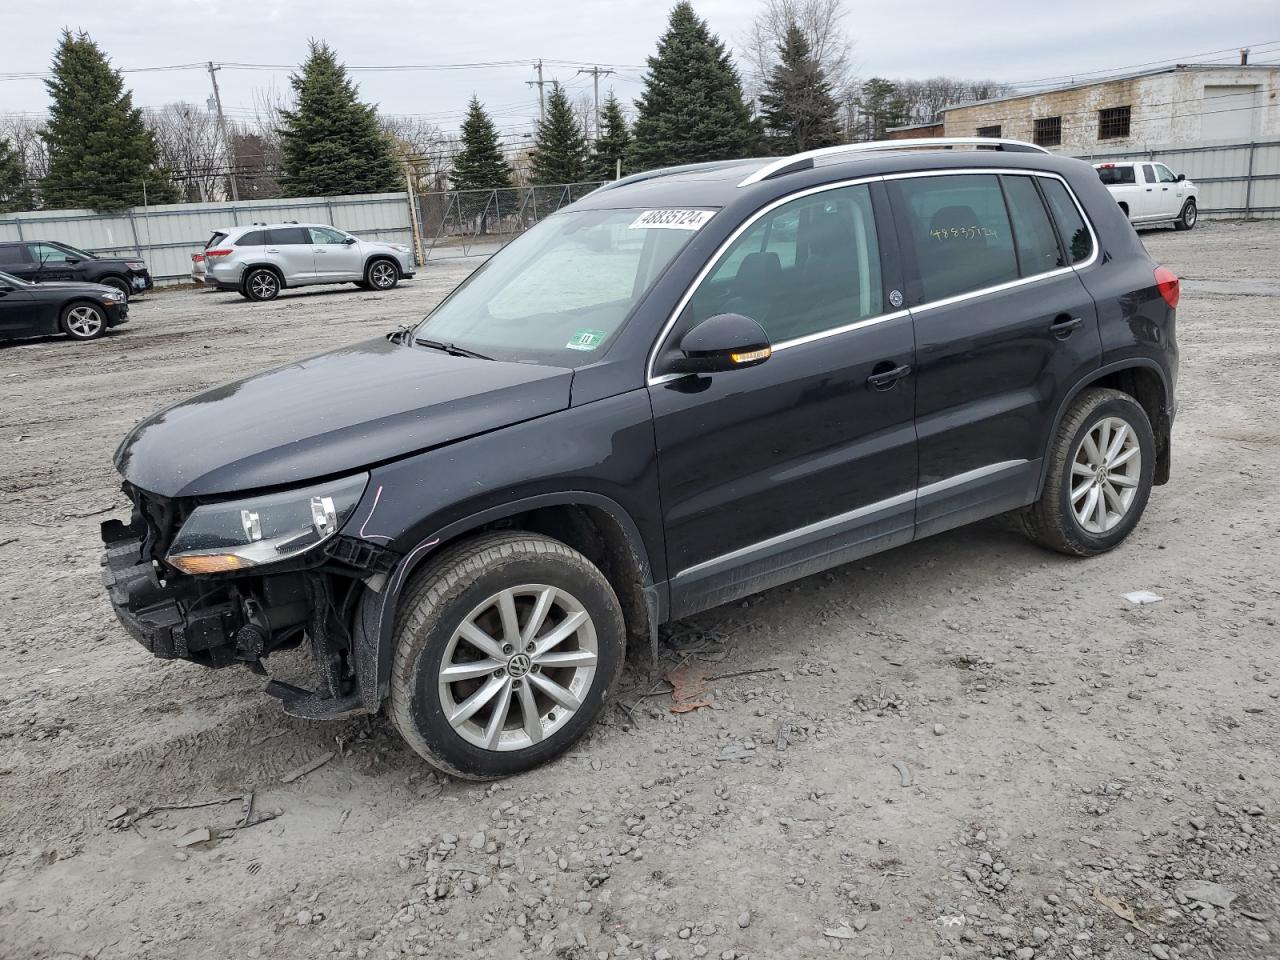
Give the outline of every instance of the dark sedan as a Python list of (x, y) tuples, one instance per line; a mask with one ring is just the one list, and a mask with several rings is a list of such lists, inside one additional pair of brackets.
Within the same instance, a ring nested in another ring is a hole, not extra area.
[(0, 340), (64, 333), (73, 340), (91, 340), (102, 336), (108, 328), (128, 321), (128, 300), (114, 287), (101, 284), (69, 282), (51, 282), (32, 284), (5, 273), (0, 273)]

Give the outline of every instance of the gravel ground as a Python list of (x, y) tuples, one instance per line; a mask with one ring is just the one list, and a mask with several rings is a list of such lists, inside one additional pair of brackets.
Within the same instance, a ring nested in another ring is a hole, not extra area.
[[(535, 772), (491, 786), (452, 781), (425, 768), (380, 718), (311, 724), (284, 717), (250, 674), (152, 660), (116, 625), (98, 582), (97, 521), (122, 503), (109, 454), (137, 418), (199, 389), (390, 328), (424, 314), (476, 261), (451, 261), (382, 296), (337, 289), (287, 295), (267, 306), (205, 291), (156, 294), (136, 303), (128, 327), (92, 345), (46, 340), (0, 347), (0, 763), (0, 956), (124, 958), (327, 957), (810, 958), (840, 951), (859, 957), (1260, 958), (1280, 955), (1280, 549), (1280, 396), (1280, 225), (1205, 223), (1193, 232), (1144, 235), (1155, 256), (1187, 278), (1179, 320), (1183, 362), (1172, 484), (1156, 490), (1144, 521), (1122, 549), (1086, 562), (1040, 552), (998, 520), (928, 540), (700, 615), (669, 630), (661, 664), (629, 666), (619, 706), (565, 759)], [(712, 707), (675, 715), (662, 675), (678, 665), (706, 675)], [(1165, 599), (1135, 607), (1121, 595), (1145, 588)]]

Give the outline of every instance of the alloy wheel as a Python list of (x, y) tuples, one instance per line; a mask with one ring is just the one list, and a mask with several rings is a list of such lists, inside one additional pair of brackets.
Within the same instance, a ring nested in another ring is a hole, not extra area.
[(1184, 225), (1189, 229), (1194, 226), (1198, 217), (1198, 211), (1195, 203), (1188, 203), (1184, 211), (1183, 218)]
[(370, 269), (370, 277), (372, 282), (376, 287), (384, 289), (392, 286), (396, 278), (396, 269), (388, 263), (384, 262), (378, 262)]
[(268, 300), (274, 297), (278, 290), (278, 284), (274, 276), (268, 272), (262, 271), (250, 277), (250, 285), (251, 291), (256, 299)]
[(1071, 467), (1071, 505), (1077, 523), (1089, 534), (1100, 535), (1108, 533), (1122, 521), (1136, 498), (1140, 482), (1142, 459), (1141, 449), (1137, 434), (1125, 420), (1115, 417), (1107, 417), (1094, 424), (1084, 435), (1073, 456)]
[(84, 305), (74, 307), (67, 313), (67, 326), (72, 333), (79, 338), (88, 339), (97, 335), (101, 330), (104, 322), (102, 316), (94, 307)]
[(475, 607), (454, 631), (444, 651), (438, 679), (438, 694), (446, 718), (456, 733), (473, 746), (496, 751), (513, 751), (533, 746), (560, 730), (579, 710), (592, 687), (599, 655), (595, 626), (583, 603), (563, 589), (545, 584), (524, 584), (499, 591)]

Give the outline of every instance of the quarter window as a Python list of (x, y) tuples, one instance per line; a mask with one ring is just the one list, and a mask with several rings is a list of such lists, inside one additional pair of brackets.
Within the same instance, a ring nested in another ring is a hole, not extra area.
[(1041, 146), (1059, 146), (1062, 142), (1062, 117), (1056, 117), (1038, 118), (1034, 120), (1033, 133), (1034, 143)]
[(772, 342), (778, 343), (851, 324), (884, 312), (878, 244), (869, 187), (856, 185), (821, 192), (786, 203), (757, 220), (731, 245), (691, 299), (689, 321), (695, 323), (713, 315), (738, 312), (762, 324)]
[(986, 174), (919, 177), (889, 182), (907, 246), (916, 259), (920, 288), (916, 302), (930, 302), (1018, 279), (1019, 273), (1010, 224), (998, 177)]
[(1061, 181), (1047, 177), (1041, 177), (1040, 183), (1056, 224), (1063, 243), (1071, 258), (1072, 263), (1079, 263), (1088, 259), (1093, 253), (1093, 240), (1076, 204)]
[(1025, 277), (1032, 276), (1065, 266), (1057, 236), (1032, 178), (1024, 176), (1010, 176), (1002, 178), (1013, 228), (1015, 244), (1021, 275)]

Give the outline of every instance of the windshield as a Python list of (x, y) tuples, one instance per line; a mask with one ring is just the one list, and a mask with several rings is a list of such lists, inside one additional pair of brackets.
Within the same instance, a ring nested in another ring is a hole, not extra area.
[(70, 246), (62, 243), (57, 243), (56, 246), (62, 250), (70, 254), (74, 257), (84, 260), (93, 259), (98, 259), (97, 255)]
[(630, 311), (713, 211), (620, 209), (566, 212), (549, 217), (509, 244), (474, 273), (417, 327), (414, 338), (446, 344), (496, 359), (574, 367), (598, 359), (621, 328)]

